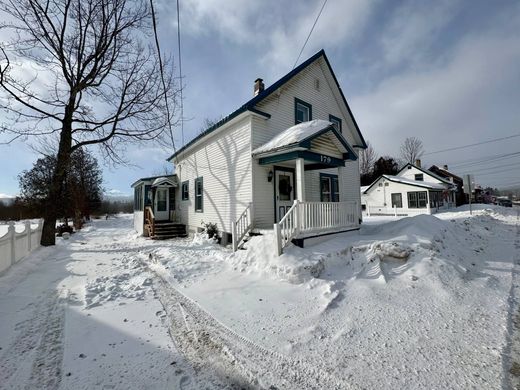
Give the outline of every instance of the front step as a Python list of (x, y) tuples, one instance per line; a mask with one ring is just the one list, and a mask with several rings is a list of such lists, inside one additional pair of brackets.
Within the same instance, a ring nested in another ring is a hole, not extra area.
[(181, 237), (187, 237), (186, 229), (186, 225), (168, 221), (163, 222), (155, 222), (154, 236), (150, 238), (160, 240)]

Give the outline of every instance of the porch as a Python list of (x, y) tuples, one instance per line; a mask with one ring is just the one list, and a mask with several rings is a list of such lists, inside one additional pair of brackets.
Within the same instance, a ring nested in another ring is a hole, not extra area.
[[(271, 211), (273, 216), (271, 220), (276, 239), (276, 250), (279, 255), (290, 242), (303, 247), (304, 241), (312, 237), (321, 236), (359, 228), (360, 210), (359, 193), (357, 189), (347, 194), (347, 189), (358, 185), (353, 179), (357, 174), (357, 163), (348, 165), (357, 159), (357, 155), (339, 131), (329, 121), (316, 120), (296, 125), (284, 131), (267, 143), (253, 151), (254, 163), (263, 169), (254, 172), (267, 172), (267, 184), (264, 176), (257, 180), (257, 188), (267, 195), (271, 186), (273, 201), (270, 206), (265, 204), (261, 210), (256, 206), (257, 212), (264, 214)], [(256, 205), (250, 204), (233, 225), (233, 246), (235, 250), (240, 246), (243, 238), (255, 223), (253, 213)], [(266, 215), (260, 215), (264, 220)]]
[(142, 178), (135, 182), (132, 186), (134, 189), (134, 226), (137, 231), (144, 236), (153, 239), (166, 239), (186, 236), (186, 226), (177, 221), (175, 206), (175, 194), (178, 187), (176, 174), (166, 176)]

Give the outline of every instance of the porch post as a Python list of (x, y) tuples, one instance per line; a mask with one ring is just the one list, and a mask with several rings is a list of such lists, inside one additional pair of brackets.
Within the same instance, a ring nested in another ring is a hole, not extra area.
[(296, 197), (300, 202), (304, 202), (305, 200), (305, 190), (304, 163), (304, 159), (302, 158), (297, 158), (296, 161), (296, 193), (297, 197)]
[(346, 197), (344, 193), (344, 179), (345, 169), (347, 168), (339, 166), (341, 167), (336, 168), (338, 169), (338, 183), (339, 201), (342, 202), (347, 201)]

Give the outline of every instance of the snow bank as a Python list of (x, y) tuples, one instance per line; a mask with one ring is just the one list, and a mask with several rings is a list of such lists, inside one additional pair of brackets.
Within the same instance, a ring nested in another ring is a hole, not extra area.
[(246, 250), (238, 251), (229, 257), (228, 261), (233, 265), (234, 269), (243, 272), (254, 272), (262, 274), (278, 279), (288, 281), (292, 283), (301, 283), (315, 277), (319, 277), (324, 267), (324, 263), (322, 258), (308, 257), (308, 253), (298, 248), (290, 248), (283, 254), (279, 257), (275, 252), (274, 246), (275, 240), (274, 233), (267, 231), (261, 235), (251, 237), (246, 244)]

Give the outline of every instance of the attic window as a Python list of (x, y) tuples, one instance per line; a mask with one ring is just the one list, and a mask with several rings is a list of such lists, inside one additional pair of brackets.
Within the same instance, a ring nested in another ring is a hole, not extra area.
[(415, 174), (415, 180), (418, 181), (424, 181), (424, 179), (423, 174)]
[(319, 78), (315, 78), (314, 81), (314, 89), (317, 91), (321, 90), (320, 89), (320, 82)]
[(312, 120), (312, 106), (309, 104), (299, 99), (295, 98), (295, 124), (300, 124), (298, 123), (306, 122)]

